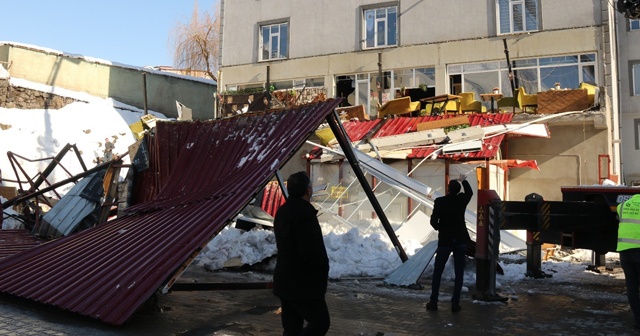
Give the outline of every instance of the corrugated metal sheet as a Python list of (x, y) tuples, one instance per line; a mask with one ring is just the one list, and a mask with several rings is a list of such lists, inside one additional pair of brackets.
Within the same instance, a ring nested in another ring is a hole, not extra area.
[(261, 114), (208, 122), (157, 122), (155, 138), (149, 141), (150, 168), (135, 181), (147, 183), (139, 194), (151, 200), (132, 207), (127, 215), (84, 231), (48, 243), (0, 260), (0, 291), (55, 306), (116, 325), (124, 323), (155, 292), (164, 285), (222, 229), (269, 180), (276, 170), (282, 166), (326, 117), (338, 104), (340, 100), (331, 99), (325, 102), (303, 106), (292, 110), (266, 112)]
[(44, 242), (33, 235), (26, 229), (7, 229), (5, 230), (0, 230), (0, 258), (4, 258), (9, 257), (19, 252), (30, 249), (43, 243)]
[[(91, 214), (100, 204), (99, 200), (95, 201), (83, 197), (83, 192), (94, 178), (97, 177), (102, 181), (105, 171), (101, 171), (92, 174), (82, 179), (49, 211), (43, 217), (43, 221), (42, 225), (38, 230), (40, 235), (48, 237), (55, 237), (66, 236), (73, 232), (85, 217)], [(99, 196), (102, 192), (102, 188), (95, 194)]]
[(265, 187), (263, 192), (261, 204), (261, 208), (266, 212), (274, 218), (277, 210), (285, 201), (285, 199), (279, 184), (278, 182), (270, 182)]

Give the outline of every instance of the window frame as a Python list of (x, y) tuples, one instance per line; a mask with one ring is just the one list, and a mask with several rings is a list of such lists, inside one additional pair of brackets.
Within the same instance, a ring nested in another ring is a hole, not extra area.
[[(398, 16), (399, 6), (397, 2), (390, 3), (378, 4), (375, 6), (365, 6), (361, 7), (361, 23), (362, 27), (361, 32), (361, 46), (362, 50), (367, 50), (384, 48), (395, 47), (399, 46), (399, 14)], [(394, 34), (394, 42), (393, 44), (389, 42), (389, 33), (390, 26), (389, 21), (390, 9), (394, 9), (395, 16), (394, 25), (395, 29)], [(372, 11), (373, 17), (373, 35), (371, 37), (373, 43), (372, 47), (368, 45), (369, 39), (369, 31), (367, 28), (367, 13)], [(384, 35), (384, 42), (379, 44), (379, 37), (380, 35), (378, 30), (380, 21), (384, 23), (385, 30)], [(377, 16), (377, 12), (385, 9), (385, 15), (384, 19), (379, 19)]]
[[(512, 70), (514, 75), (517, 76), (519, 71), (527, 72), (530, 74), (535, 74), (535, 81), (530, 83), (520, 81), (519, 86), (524, 86), (528, 93), (535, 93), (549, 88), (543, 87), (542, 69), (549, 69), (566, 66), (578, 66), (578, 83), (586, 81), (584, 77), (584, 69), (588, 67), (593, 69), (593, 76), (596, 81), (598, 77), (597, 52), (587, 53), (549, 56), (530, 58), (516, 59), (512, 60)], [(466, 87), (465, 75), (481, 73), (496, 73), (498, 81), (495, 85), (499, 87), (504, 94), (508, 95), (512, 94), (510, 85), (507, 74), (508, 68), (506, 61), (487, 61), (489, 62), (447, 64), (447, 78), (456, 75), (461, 75), (462, 91), (469, 91), (473, 89)], [(575, 62), (569, 60), (576, 58)]]
[(630, 61), (630, 74), (631, 82), (630, 80), (631, 88), (631, 96), (640, 96), (640, 61)]
[[(290, 44), (290, 28), (289, 20), (279, 20), (277, 21), (272, 21), (259, 23), (258, 28), (259, 26), (259, 44), (258, 61), (262, 62), (287, 59), (289, 58)], [(265, 58), (265, 52), (264, 29), (266, 28), (270, 28), (269, 37), (269, 48), (268, 53), (269, 57)], [(278, 56), (272, 57), (271, 43), (274, 36), (277, 36), (279, 40), (278, 45), (278, 50), (277, 52)], [(286, 27), (286, 38), (283, 40), (281, 35), (283, 27)], [(286, 52), (282, 54), (281, 50), (283, 43), (286, 48)], [(272, 29), (277, 26), (279, 31), (273, 34)]]
[(640, 150), (640, 119), (634, 119), (634, 138), (635, 148), (636, 150)]
[[(436, 79), (435, 80), (436, 73), (435, 66), (424, 66), (413, 68), (404, 68), (392, 69), (383, 71), (384, 82), (383, 91), (383, 96), (380, 103), (382, 104), (387, 101), (395, 98), (396, 89), (402, 89), (396, 82), (398, 72), (403, 72), (410, 73), (409, 83), (404, 88), (417, 88), (423, 85), (426, 87), (435, 87)], [(354, 100), (354, 105), (364, 105), (366, 113), (373, 117), (377, 114), (372, 106), (374, 95), (377, 99), (377, 88), (376, 83), (378, 80), (378, 72), (358, 72), (360, 73), (340, 74), (334, 75), (334, 91), (338, 76), (353, 76)]]
[[(541, 29), (540, 8), (540, 0), (495, 0), (496, 12), (496, 17), (497, 35), (505, 35), (539, 31)], [(533, 4), (535, 7), (535, 27), (528, 27), (529, 24), (527, 20), (527, 13), (526, 9), (528, 4)], [(522, 6), (521, 21), (523, 27), (522, 30), (515, 30), (515, 18), (514, 7), (516, 6)], [(508, 6), (508, 19), (509, 27), (503, 32), (502, 18), (501, 14), (502, 10), (501, 2), (506, 2), (505, 6)]]

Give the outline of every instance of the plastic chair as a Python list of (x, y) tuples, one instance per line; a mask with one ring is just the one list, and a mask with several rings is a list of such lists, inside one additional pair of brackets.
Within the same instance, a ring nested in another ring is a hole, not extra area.
[(530, 113), (535, 113), (537, 108), (537, 94), (527, 94), (524, 87), (518, 88), (517, 99), (519, 107), (523, 112), (529, 112), (527, 109), (532, 108), (534, 109)]
[(599, 97), (599, 87), (585, 82), (581, 82), (579, 86), (579, 89), (583, 89), (587, 90), (587, 94), (590, 107), (599, 105), (599, 101), (596, 101), (596, 97)]
[(469, 112), (480, 112), (484, 113), (487, 112), (485, 106), (479, 101), (475, 100), (475, 92), (463, 92), (458, 94), (461, 98), (460, 99), (460, 110), (462, 113)]
[(516, 97), (505, 97), (498, 99), (496, 103), (498, 110), (502, 111), (507, 109), (505, 108), (510, 108), (512, 109), (512, 113), (517, 113), (516, 108), (517, 106), (519, 109), (519, 105)]
[(420, 102), (411, 102), (410, 97), (405, 97), (399, 98), (388, 101), (381, 106), (378, 111), (378, 118), (383, 118), (387, 115), (394, 115), (410, 113), (419, 109), (420, 105)]
[(438, 110), (440, 114), (453, 113), (453, 114), (460, 113), (460, 103), (456, 100), (448, 100), (445, 106), (443, 103), (444, 102), (436, 103), (434, 107)]

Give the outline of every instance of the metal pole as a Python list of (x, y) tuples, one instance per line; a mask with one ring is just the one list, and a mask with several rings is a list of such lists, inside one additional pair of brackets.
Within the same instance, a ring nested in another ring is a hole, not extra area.
[(341, 123), (338, 115), (335, 109), (333, 113), (328, 115), (326, 119), (342, 150), (344, 154), (351, 166), (354, 172), (373, 207), (402, 261), (403, 262), (409, 260), (407, 256), (387, 218), (384, 212), (359, 165), (352, 148), (351, 144)]
[(266, 69), (266, 88), (267, 106), (268, 104), (267, 109), (271, 108), (270, 107), (271, 99), (271, 93), (270, 74), (270, 66), (267, 66)]
[(146, 77), (146, 73), (144, 72), (142, 73), (143, 77), (143, 85), (144, 103), (144, 115), (146, 115), (148, 114), (147, 101), (147, 88)]
[(509, 53), (506, 39), (503, 39), (504, 51), (504, 52), (506, 56), (506, 60), (508, 67), (508, 74), (510, 81), (512, 91), (512, 95), (515, 95), (515, 88), (516, 86), (514, 81), (515, 81), (513, 74), (509, 56)]
[(285, 182), (281, 175), (280, 170), (277, 170), (275, 173), (279, 186), (286, 201), (287, 198), (288, 200), (288, 192), (285, 186)]
[[(381, 53), (378, 53), (378, 81), (379, 79), (378, 86), (378, 108), (382, 106), (382, 99), (383, 87), (382, 68), (381, 57)], [(377, 117), (377, 113), (376, 111), (376, 115)]]

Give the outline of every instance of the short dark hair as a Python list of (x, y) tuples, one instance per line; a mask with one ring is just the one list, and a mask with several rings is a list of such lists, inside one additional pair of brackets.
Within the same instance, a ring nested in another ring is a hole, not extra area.
[(310, 183), (310, 179), (308, 175), (307, 175), (305, 171), (300, 171), (289, 176), (287, 180), (287, 190), (290, 197), (302, 198), (307, 192), (307, 188), (309, 187)]
[(461, 192), (461, 186), (459, 182), (457, 180), (453, 179), (452, 181), (451, 179), (448, 185), (448, 193), (456, 195)]

